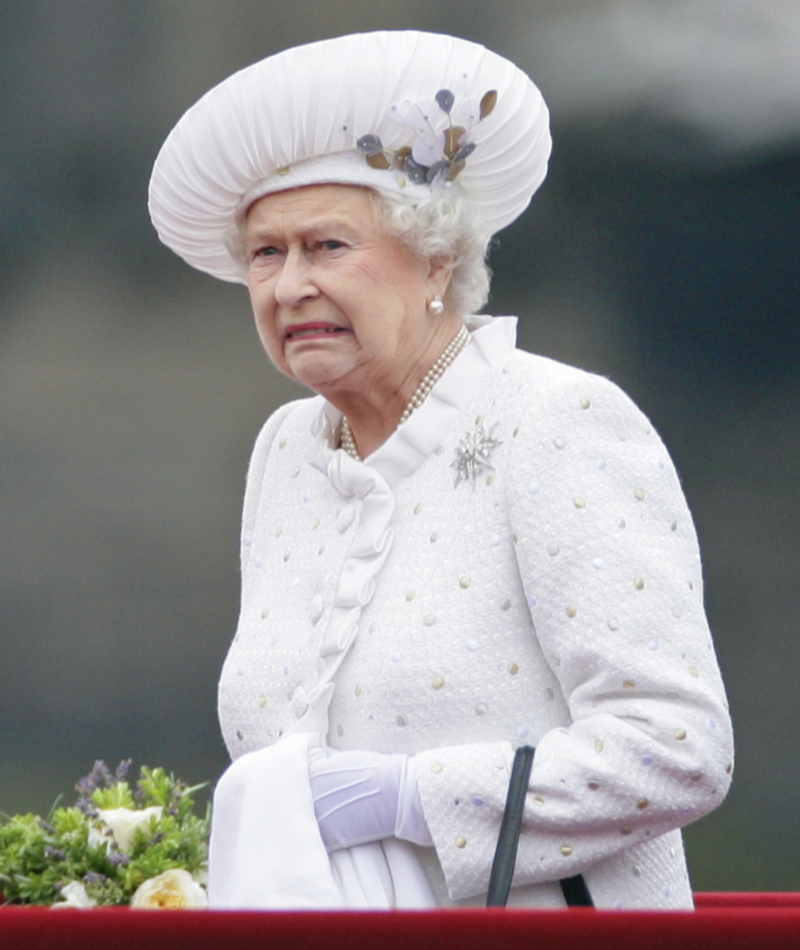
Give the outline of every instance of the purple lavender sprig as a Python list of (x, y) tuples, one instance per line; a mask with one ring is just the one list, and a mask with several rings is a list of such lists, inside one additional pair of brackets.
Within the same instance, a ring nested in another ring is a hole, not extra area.
[(98, 810), (92, 799), (93, 792), (102, 787), (109, 789), (124, 781), (133, 760), (129, 758), (121, 761), (113, 774), (103, 760), (96, 760), (90, 773), (79, 780), (75, 787), (79, 795), (75, 805), (89, 818), (98, 818)]

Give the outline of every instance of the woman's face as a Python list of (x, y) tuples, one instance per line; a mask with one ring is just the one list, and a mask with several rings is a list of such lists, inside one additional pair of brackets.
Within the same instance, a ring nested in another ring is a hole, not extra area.
[(431, 363), (438, 356), (444, 318), (430, 314), (426, 306), (435, 295), (444, 296), (449, 273), (440, 266), (420, 259), (377, 226), (367, 189), (358, 186), (318, 185), (268, 195), (255, 203), (248, 212), (244, 234), (248, 265), (248, 285), (258, 332), (268, 355), (282, 372), (331, 398), (341, 391), (363, 394), (402, 389), (405, 380), (414, 376), (418, 364), (432, 351)]

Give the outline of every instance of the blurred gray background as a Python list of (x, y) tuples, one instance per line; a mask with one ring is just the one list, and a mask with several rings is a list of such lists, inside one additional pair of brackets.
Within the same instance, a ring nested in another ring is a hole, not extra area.
[(653, 420), (673, 453), (697, 523), (704, 555), (707, 604), (737, 730), (738, 754), (734, 788), (722, 809), (686, 832), (696, 889), (794, 889), (800, 887), (800, 437), (800, 5), (794, 0), (403, 0), (104, 0), (7, 0), (0, 11), (0, 812), (45, 811), (99, 758), (162, 764), (192, 783), (217, 777), (227, 762), (214, 715), (216, 678), (237, 618), (239, 512), (247, 458), (260, 423), (275, 406), (299, 391), (277, 377), (260, 351), (244, 291), (193, 272), (159, 244), (146, 215), (146, 187), (154, 156), (176, 119), (209, 87), (233, 71), (285, 46), (351, 31), (410, 27), (461, 34), (514, 59), (534, 77), (551, 106), (555, 144), (550, 175), (528, 214), (499, 237), (491, 312), (520, 314), (523, 346), (612, 377)]

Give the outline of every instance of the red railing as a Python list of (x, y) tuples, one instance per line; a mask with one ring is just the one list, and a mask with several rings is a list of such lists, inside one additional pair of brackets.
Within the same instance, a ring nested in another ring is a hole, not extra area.
[(800, 894), (744, 893), (706, 893), (696, 895), (696, 912), (562, 910), (558, 911), (502, 910), (453, 910), (410, 912), (181, 912), (108, 909), (86, 911), (9, 907), (0, 908), (0, 950), (54, 948), (61, 950), (84, 950), (92, 946), (118, 947), (127, 950), (237, 950), (277, 948), (284, 950), (478, 950), (698, 950), (774, 950), (781, 948), (800, 950)]

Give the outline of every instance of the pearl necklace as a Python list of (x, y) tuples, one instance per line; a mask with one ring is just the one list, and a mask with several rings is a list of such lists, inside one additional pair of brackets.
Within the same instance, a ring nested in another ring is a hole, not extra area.
[[(412, 395), (403, 412), (398, 423), (398, 429), (426, 399), (444, 372), (471, 340), (471, 335), (463, 324), (461, 328), (430, 369)], [(341, 421), (340, 438), (340, 446), (349, 456), (358, 461), (363, 461), (357, 449), (348, 418), (343, 416)]]

